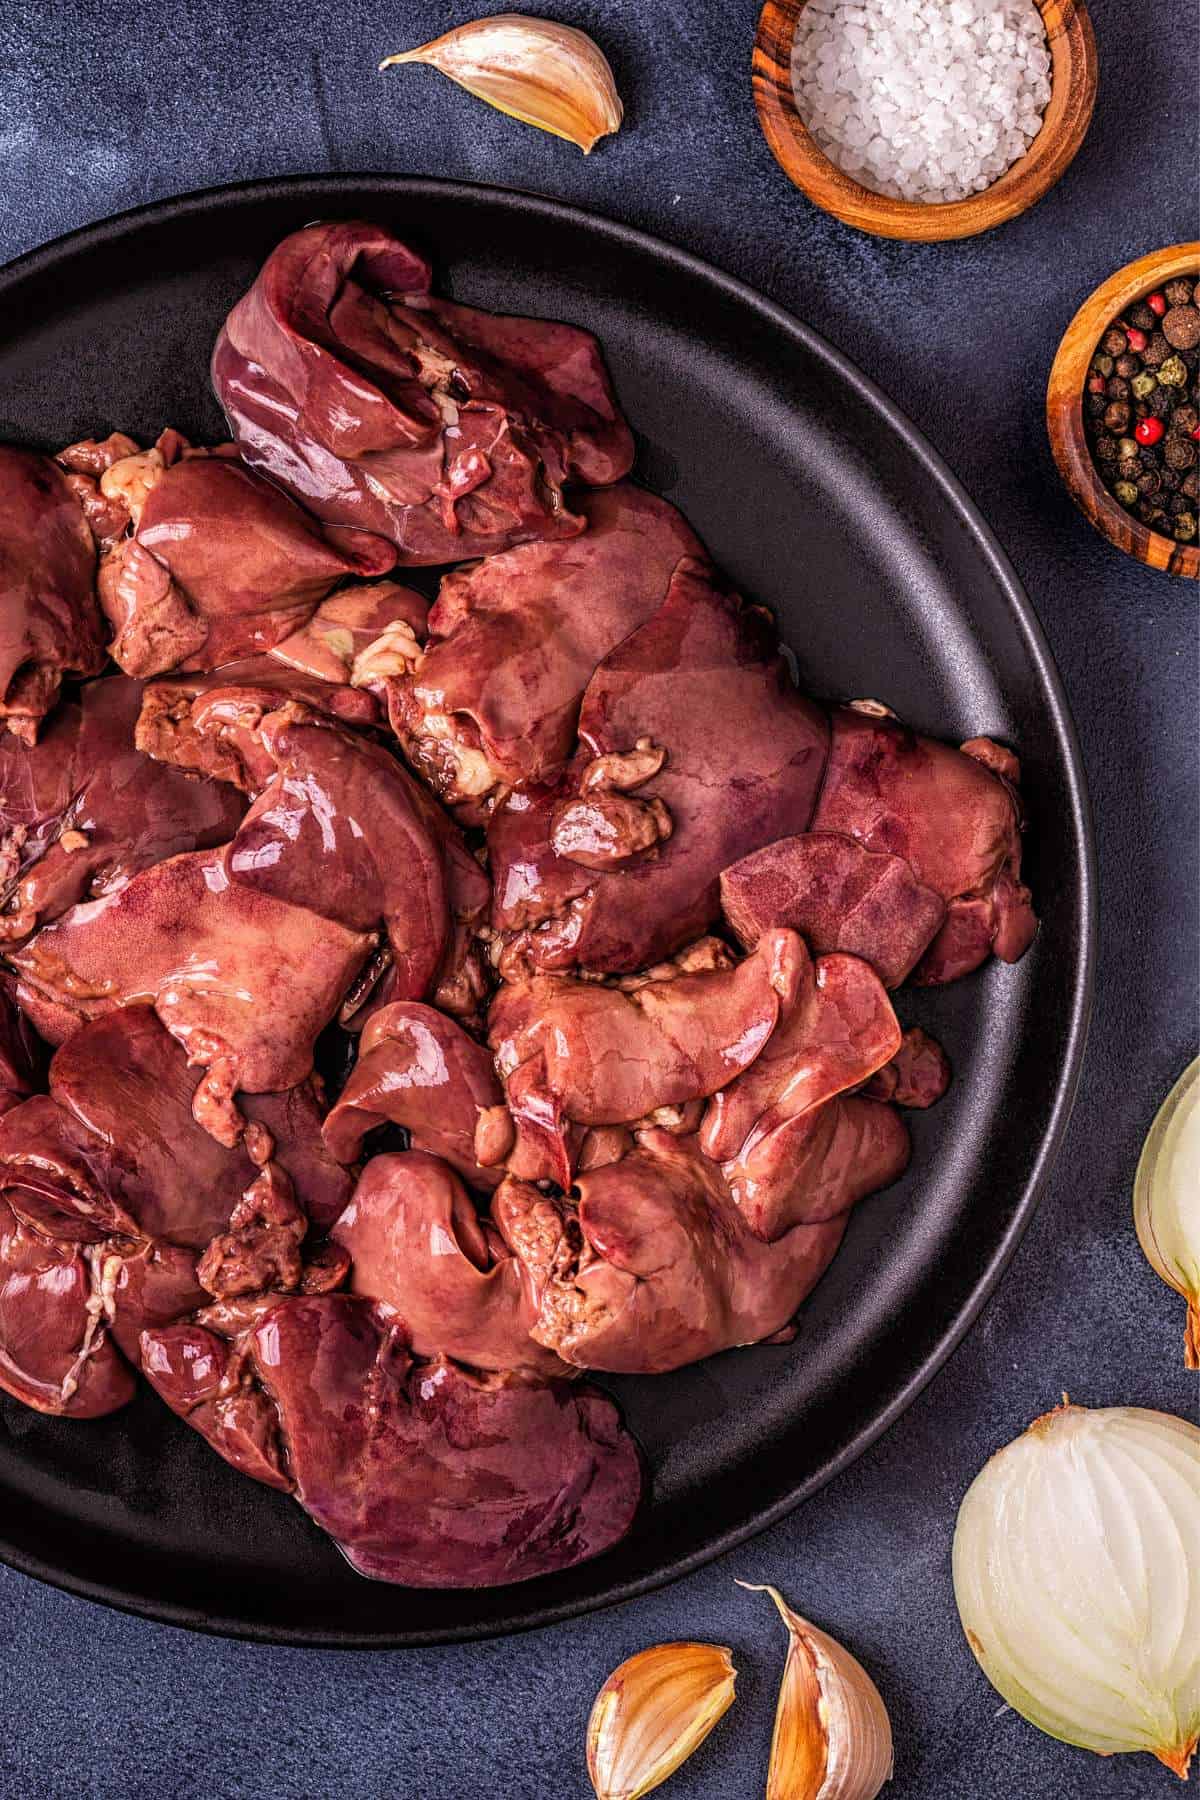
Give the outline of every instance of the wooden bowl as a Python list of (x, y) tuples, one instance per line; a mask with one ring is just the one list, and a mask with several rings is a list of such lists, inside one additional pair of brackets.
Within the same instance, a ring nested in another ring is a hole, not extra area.
[(1200, 241), (1164, 248), (1128, 264), (1099, 286), (1078, 310), (1064, 334), (1050, 371), (1046, 407), (1047, 425), (1053, 456), (1072, 498), (1092, 524), (1117, 547), (1154, 568), (1196, 579), (1200, 577), (1200, 541), (1183, 544), (1150, 529), (1123, 507), (1104, 487), (1086, 440), (1083, 413), (1085, 385), (1091, 360), (1106, 329), (1125, 309), (1172, 278), (1200, 273)]
[(772, 152), (789, 177), (819, 206), (851, 226), (880, 236), (925, 242), (957, 239), (984, 232), (1020, 214), (1042, 197), (1066, 170), (1078, 151), (1090, 123), (1098, 82), (1098, 64), (1093, 30), (1084, 0), (1037, 0), (1046, 28), (1051, 60), (1051, 94), (1041, 129), (1027, 152), (987, 189), (962, 201), (943, 203), (908, 202), (880, 195), (860, 185), (828, 159), (803, 124), (796, 105), (791, 76), (791, 57), (797, 22), (805, 0), (766, 0), (758, 25), (752, 65), (753, 92), (760, 123)]

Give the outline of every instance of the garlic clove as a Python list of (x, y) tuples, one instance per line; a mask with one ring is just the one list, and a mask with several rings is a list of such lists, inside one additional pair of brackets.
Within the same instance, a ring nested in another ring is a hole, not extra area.
[(593, 40), (580, 30), (553, 21), (503, 13), (465, 24), (418, 48), (384, 58), (379, 69), (412, 62), (429, 63), (475, 96), (513, 117), (577, 144), (586, 155), (601, 137), (617, 131), (624, 112), (609, 63)]
[(1138, 1238), (1146, 1258), (1163, 1281), (1181, 1295), (1187, 1306), (1184, 1359), (1188, 1369), (1200, 1368), (1200, 1061), (1197, 1057), (1182, 1074), (1163, 1103), (1146, 1138), (1134, 1181), (1134, 1219)]
[(777, 1704), (767, 1785), (767, 1800), (873, 1800), (893, 1772), (892, 1738), (889, 1715), (876, 1686), (860, 1663), (842, 1645), (793, 1611), (774, 1586), (739, 1582), (739, 1587), (770, 1595), (789, 1633), (789, 1646)]
[(729, 1648), (693, 1642), (679, 1642), (654, 1646), (634, 1655), (612, 1672), (597, 1695), (587, 1727), (587, 1759), (589, 1775), (598, 1800), (638, 1800), (665, 1781), (696, 1750), (734, 1701), (736, 1675)]

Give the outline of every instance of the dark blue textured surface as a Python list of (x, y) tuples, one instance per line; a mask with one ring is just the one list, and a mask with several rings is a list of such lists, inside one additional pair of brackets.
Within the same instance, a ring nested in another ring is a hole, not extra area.
[(762, 288), (839, 343), (909, 411), (974, 494), (1014, 560), (1040, 613), (1076, 711), (1096, 809), (1101, 871), (1101, 967), (1092, 1038), (1076, 1117), (1037, 1219), (984, 1320), (901, 1423), (854, 1468), (781, 1526), (687, 1582), (623, 1609), (505, 1643), (395, 1655), (278, 1651), (204, 1639), (107, 1612), (0, 1569), (0, 1794), (361, 1800), (572, 1799), (587, 1792), (581, 1733), (593, 1692), (613, 1664), (644, 1644), (685, 1635), (730, 1643), (741, 1673), (739, 1706), (667, 1791), (689, 1800), (740, 1800), (761, 1793), (783, 1638), (768, 1602), (734, 1588), (733, 1577), (774, 1581), (869, 1664), (890, 1704), (897, 1740), (896, 1795), (904, 1800), (1074, 1800), (1171, 1792), (1171, 1778), (1146, 1758), (1101, 1762), (1042, 1738), (1001, 1705), (970, 1659), (953, 1611), (948, 1557), (956, 1505), (979, 1465), (1065, 1389), (1090, 1404), (1133, 1402), (1195, 1415), (1197, 1385), (1181, 1371), (1181, 1308), (1143, 1264), (1130, 1223), (1129, 1190), (1140, 1142), (1159, 1100), (1194, 1048), (1196, 1029), (1196, 587), (1139, 570), (1090, 531), (1059, 489), (1041, 424), (1045, 375), (1060, 333), (1083, 296), (1119, 263), (1197, 232), (1194, 9), (1094, 0), (1103, 76), (1094, 127), (1073, 169), (1035, 211), (980, 241), (926, 248), (862, 238), (825, 218), (787, 184), (756, 129), (747, 76), (757, 0), (549, 0), (538, 9), (593, 30), (610, 54), (627, 107), (626, 129), (589, 158), (489, 111), (427, 70), (373, 73), (381, 54), (421, 41), (476, 9), (400, 0), (284, 0), (244, 9), (234, 0), (181, 0), (171, 8), (17, 1), (0, 15), (0, 259), (128, 204), (239, 177), (330, 168), (461, 175), (571, 198), (682, 243)]

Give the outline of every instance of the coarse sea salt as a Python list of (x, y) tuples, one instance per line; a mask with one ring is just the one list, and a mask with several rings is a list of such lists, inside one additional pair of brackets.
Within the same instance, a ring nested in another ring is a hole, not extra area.
[(809, 0), (800, 13), (792, 55), (792, 77), (797, 106), (804, 123), (826, 155), (861, 185), (889, 197), (920, 202), (952, 202), (988, 188), (1025, 152), (1039, 131), (1050, 96), (1050, 57), (1043, 20), (1034, 0)]

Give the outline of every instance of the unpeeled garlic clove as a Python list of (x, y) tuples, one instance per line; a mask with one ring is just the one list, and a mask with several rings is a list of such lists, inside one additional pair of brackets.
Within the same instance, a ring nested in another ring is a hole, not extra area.
[(860, 1664), (843, 1646), (794, 1612), (774, 1586), (738, 1582), (749, 1591), (769, 1593), (789, 1632), (789, 1647), (777, 1704), (767, 1785), (767, 1800), (873, 1800), (894, 1769), (889, 1715), (875, 1685)]
[(379, 69), (412, 62), (429, 63), (477, 97), (513, 117), (577, 144), (586, 155), (601, 137), (617, 131), (624, 117), (610, 64), (593, 40), (580, 30), (552, 21), (503, 13), (465, 24), (418, 48), (384, 58)]
[(678, 1642), (655, 1646), (636, 1654), (612, 1672), (597, 1695), (587, 1727), (587, 1759), (589, 1775), (598, 1800), (639, 1800), (667, 1779), (696, 1750), (734, 1701), (736, 1676), (729, 1648), (693, 1642)]

